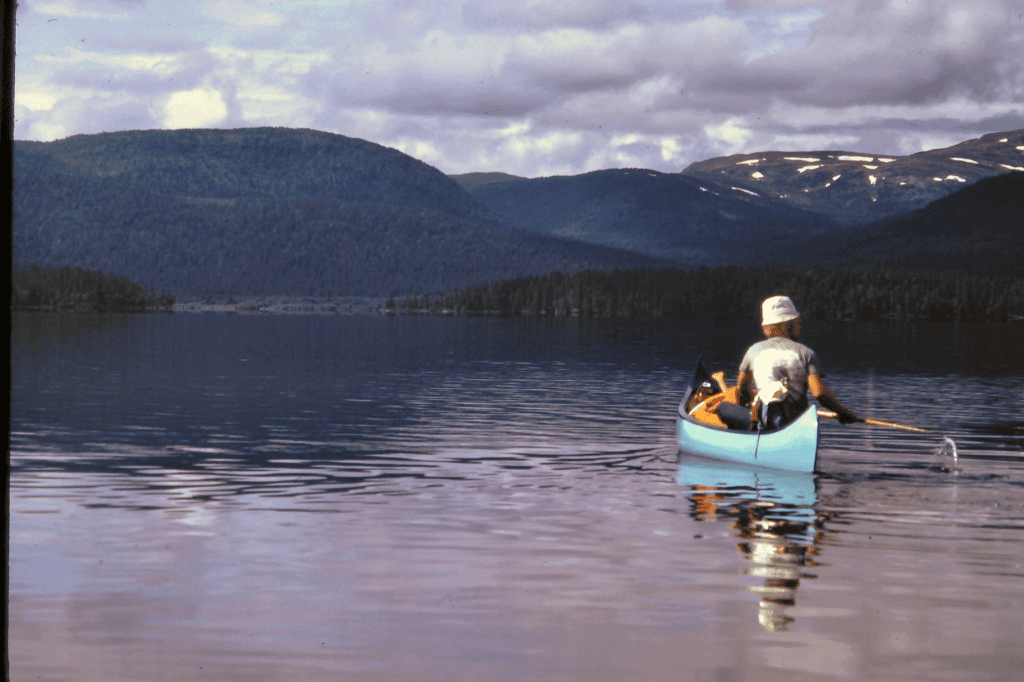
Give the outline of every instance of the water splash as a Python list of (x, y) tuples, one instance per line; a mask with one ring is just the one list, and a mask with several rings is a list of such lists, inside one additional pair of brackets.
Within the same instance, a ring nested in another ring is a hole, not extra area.
[(958, 462), (958, 454), (955, 442), (947, 436), (943, 436), (943, 443), (935, 452), (933, 468), (947, 472), (959, 473)]

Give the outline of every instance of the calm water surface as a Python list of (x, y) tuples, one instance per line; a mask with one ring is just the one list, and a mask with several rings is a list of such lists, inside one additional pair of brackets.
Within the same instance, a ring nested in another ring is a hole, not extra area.
[(11, 680), (653, 680), (1021, 680), (1024, 648), (1024, 325), (809, 325), (805, 340), (819, 352), (834, 392), (861, 415), (940, 429), (958, 443), (958, 471), (936, 454), (941, 439), (874, 427), (824, 423), (818, 473), (796, 476), (681, 457), (673, 441), (675, 409), (698, 356), (731, 376), (758, 329), (752, 324), (607, 325), (506, 320), (177, 314), (104, 316), (17, 314), (12, 329), (9, 598), (9, 659)]

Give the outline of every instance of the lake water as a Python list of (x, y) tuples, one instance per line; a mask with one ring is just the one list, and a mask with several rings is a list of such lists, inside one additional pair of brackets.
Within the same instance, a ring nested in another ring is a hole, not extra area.
[(940, 429), (959, 446), (958, 471), (936, 454), (942, 439), (878, 427), (824, 423), (818, 473), (793, 476), (681, 457), (674, 442), (674, 413), (698, 356), (734, 381), (738, 360), (759, 332), (754, 324), (688, 322), (636, 324), (484, 319), (178, 314), (150, 315), (15, 314), (12, 332), (8, 669), (12, 680), (244, 680), (467, 681), (1010, 680), (1024, 672), (1024, 325), (808, 324), (804, 340), (818, 351), (836, 395), (863, 416)]

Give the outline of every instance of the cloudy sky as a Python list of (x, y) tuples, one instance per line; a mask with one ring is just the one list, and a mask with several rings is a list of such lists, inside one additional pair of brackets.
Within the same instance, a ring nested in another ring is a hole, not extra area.
[(1024, 128), (1024, 0), (291, 0), (20, 0), (16, 27), (15, 138), (50, 141), (81, 133), (158, 128), (279, 126), (316, 129), (361, 138), (399, 149), (448, 173), (499, 171), (533, 177), (617, 167), (641, 167), (674, 172), (697, 160), (739, 152), (829, 149), (900, 154), (946, 146), (987, 133)]

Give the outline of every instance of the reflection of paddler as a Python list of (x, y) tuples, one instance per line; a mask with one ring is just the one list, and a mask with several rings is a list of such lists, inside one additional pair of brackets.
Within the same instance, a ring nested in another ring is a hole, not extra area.
[(766, 631), (784, 631), (794, 619), (786, 613), (786, 608), (794, 605), (800, 578), (815, 577), (805, 573), (806, 567), (816, 565), (813, 557), (818, 554), (822, 521), (812, 506), (817, 500), (814, 476), (692, 459), (682, 459), (676, 481), (690, 489), (691, 516), (698, 521), (708, 521), (723, 517), (734, 519), (731, 525), (738, 540), (737, 545), (749, 564), (742, 569), (744, 574), (762, 579), (763, 583), (746, 588), (760, 597), (758, 620)]
[[(815, 477), (811, 474), (761, 468), (683, 456), (678, 463), (677, 483), (689, 489), (688, 497), (692, 503), (691, 516), (699, 520), (710, 520), (720, 516), (736, 516), (739, 507), (748, 503), (777, 505), (777, 510), (785, 513), (773, 515), (777, 523), (803, 524), (802, 528), (815, 521), (816, 515), (813, 506), (817, 501)], [(783, 531), (790, 535), (798, 529), (794, 528)]]
[(758, 620), (764, 629), (771, 632), (785, 630), (794, 619), (784, 612), (787, 607), (794, 606), (796, 593), (802, 578), (817, 577), (803, 572), (804, 567), (816, 565), (811, 557), (818, 554), (818, 547), (814, 544), (807, 546), (790, 541), (787, 536), (800, 535), (808, 531), (812, 524), (805, 522), (796, 522), (767, 516), (774, 504), (749, 504), (741, 510), (734, 526), (743, 542), (739, 542), (738, 546), (745, 558), (753, 565), (745, 568), (744, 574), (763, 579), (763, 584), (748, 586), (748, 590), (760, 597)]
[(719, 511), (719, 502), (726, 498), (716, 487), (697, 485), (693, 485), (693, 493), (689, 496), (693, 506), (691, 514), (696, 520), (712, 520), (716, 518)]

